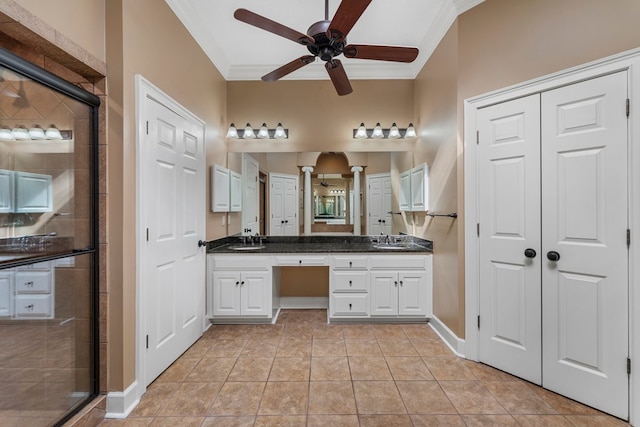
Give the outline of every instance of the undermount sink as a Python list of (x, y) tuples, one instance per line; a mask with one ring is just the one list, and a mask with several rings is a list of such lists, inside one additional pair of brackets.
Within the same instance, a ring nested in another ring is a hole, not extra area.
[(231, 250), (240, 251), (247, 251), (260, 250), (266, 247), (263, 245), (248, 245), (246, 246), (234, 246), (230, 247)]
[(404, 250), (408, 249), (408, 246), (404, 245), (400, 245), (382, 244), (377, 244), (373, 246), (375, 249), (392, 250)]

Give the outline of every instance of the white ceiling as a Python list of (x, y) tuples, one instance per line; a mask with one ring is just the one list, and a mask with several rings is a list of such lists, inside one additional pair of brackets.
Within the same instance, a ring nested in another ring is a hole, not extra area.
[[(325, 0), (165, 0), (226, 80), (259, 80), (262, 76), (287, 63), (308, 53), (307, 49), (299, 44), (236, 20), (232, 15), (237, 8), (244, 8), (303, 33), (315, 22), (324, 20)], [(456, 17), (485, 0), (376, 0), (371, 3), (348, 35), (348, 43), (361, 44), (376, 44), (418, 47), (420, 51), (418, 58), (410, 64), (354, 59), (339, 57), (350, 79), (411, 79), (415, 78)], [(316, 62), (292, 73), (284, 78), (293, 80), (318, 79), (328, 79), (322, 60)], [(329, 0), (329, 20), (333, 17), (341, 0)]]

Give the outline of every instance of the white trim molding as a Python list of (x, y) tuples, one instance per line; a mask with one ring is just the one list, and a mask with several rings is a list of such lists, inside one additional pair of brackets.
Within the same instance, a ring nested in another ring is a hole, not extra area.
[(628, 70), (630, 109), (628, 125), (629, 157), (628, 169), (629, 201), (629, 227), (632, 237), (629, 254), (629, 305), (620, 309), (629, 309), (629, 354), (633, 367), (630, 376), (630, 424), (638, 423), (640, 416), (640, 370), (635, 366), (640, 364), (640, 307), (640, 292), (634, 284), (638, 283), (640, 270), (640, 251), (635, 248), (640, 239), (640, 152), (640, 114), (636, 113), (640, 104), (640, 49), (635, 49), (485, 94), (464, 101), (464, 179), (465, 235), (465, 358), (478, 361), (478, 340), (477, 317), (479, 313), (479, 298), (478, 291), (479, 269), (478, 259), (479, 252), (476, 228), (478, 221), (478, 208), (480, 201), (477, 196), (477, 151), (476, 138), (478, 110), (484, 107), (548, 90), (619, 71)]
[(138, 384), (135, 380), (124, 392), (109, 392), (107, 395), (105, 418), (125, 419), (137, 405), (139, 403), (141, 395), (138, 391)]
[(434, 315), (430, 318), (429, 324), (430, 326), (442, 340), (453, 352), (453, 353), (459, 357), (465, 357), (465, 340), (460, 338), (451, 330), (437, 317)]

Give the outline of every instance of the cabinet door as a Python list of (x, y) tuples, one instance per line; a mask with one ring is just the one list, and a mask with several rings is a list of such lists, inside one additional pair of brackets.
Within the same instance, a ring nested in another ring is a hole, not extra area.
[(13, 212), (14, 208), (14, 171), (0, 169), (0, 213), (9, 213)]
[(238, 212), (242, 211), (242, 175), (238, 173), (233, 171), (229, 171), (230, 185), (230, 197), (229, 195), (230, 204), (229, 208), (231, 212)]
[(242, 273), (240, 282), (241, 294), (241, 314), (253, 316), (270, 316), (272, 303), (271, 284), (269, 278), (269, 273), (265, 271), (259, 271), (257, 272), (248, 272)]
[(429, 289), (426, 272), (399, 272), (398, 303), (398, 314), (403, 315), (424, 316), (428, 315), (428, 301)]
[(371, 274), (371, 279), (370, 283), (371, 289), (371, 315), (398, 315), (398, 274), (395, 272), (376, 272)]
[(211, 168), (211, 210), (214, 212), (228, 212), (230, 208), (229, 200), (230, 194), (229, 170), (219, 165), (215, 164)]
[(48, 212), (52, 211), (52, 177), (47, 175), (23, 172), (15, 172), (16, 188), (16, 201), (15, 212), (22, 213), (31, 213)]
[(12, 284), (14, 272), (4, 272), (0, 272), (0, 317), (11, 316), (12, 314), (12, 303), (11, 299), (12, 291)]
[(411, 169), (411, 211), (428, 211), (428, 166), (424, 163)]
[(399, 204), (399, 209), (402, 211), (411, 211), (411, 172), (412, 171), (408, 170), (400, 174), (400, 181)]
[(236, 272), (229, 272), (219, 271), (213, 273), (213, 316), (234, 316), (240, 314), (240, 273)]

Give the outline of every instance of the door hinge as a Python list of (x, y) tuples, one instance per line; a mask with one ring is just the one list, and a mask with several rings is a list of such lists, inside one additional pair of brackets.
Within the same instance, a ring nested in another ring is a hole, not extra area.
[(630, 100), (628, 97), (626, 100), (626, 116), (629, 117), (630, 115)]
[(476, 135), (476, 142), (478, 146), (479, 144), (479, 130), (477, 130)]
[(629, 248), (630, 246), (631, 240), (631, 236), (630, 229), (627, 229), (626, 238), (627, 247)]
[(478, 315), (477, 318), (477, 328), (480, 329), (480, 315)]
[(627, 358), (627, 374), (631, 374), (631, 359), (629, 358)]
[(481, 236), (480, 235), (480, 225), (481, 224), (477, 223), (477, 237)]
[(149, 335), (146, 335), (146, 349), (150, 348), (149, 347)]
[(146, 134), (149, 135), (149, 121), (146, 121)]
[(149, 228), (147, 228), (146, 231), (146, 240), (148, 243), (149, 239)]

